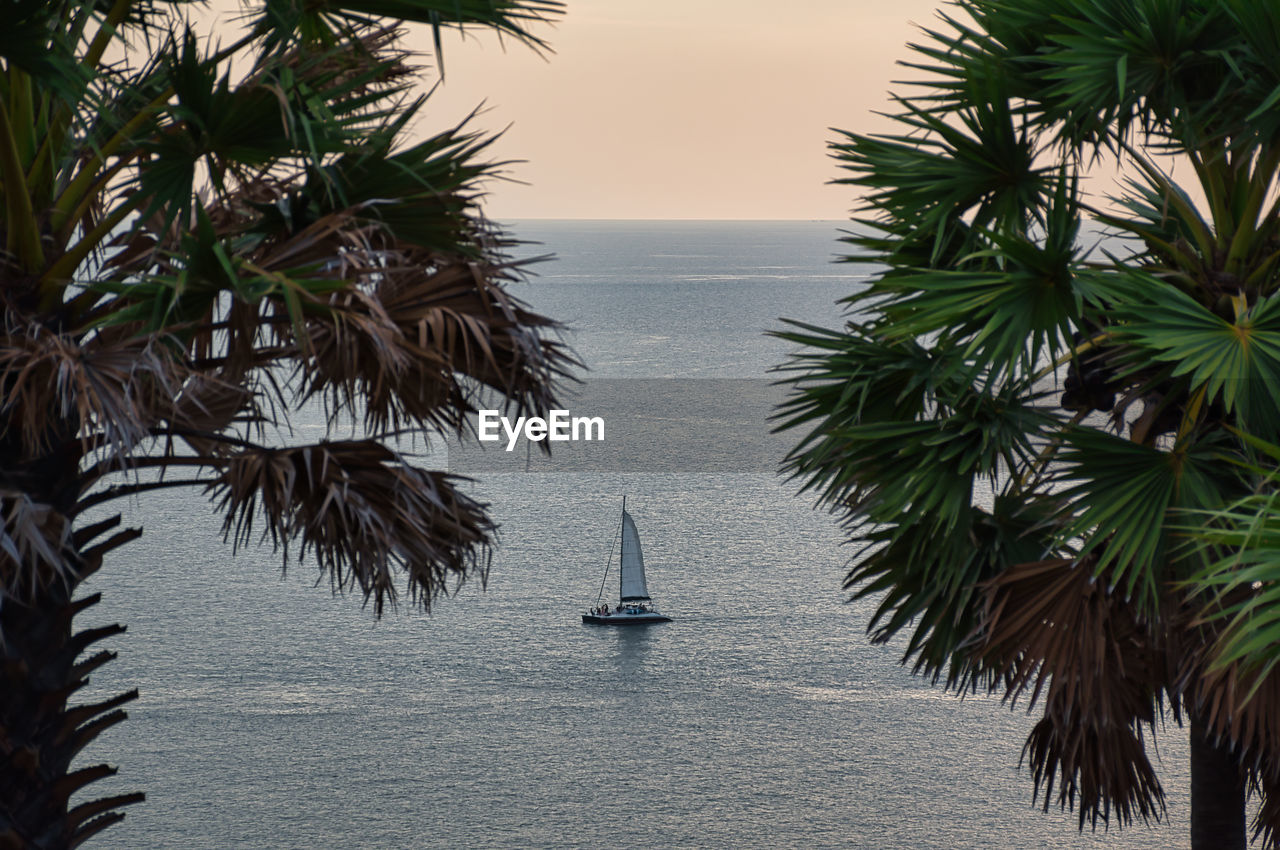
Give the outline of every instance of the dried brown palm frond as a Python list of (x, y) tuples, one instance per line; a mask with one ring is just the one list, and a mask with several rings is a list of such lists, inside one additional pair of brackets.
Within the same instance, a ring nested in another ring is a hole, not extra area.
[(185, 383), (166, 416), (175, 435), (180, 436), (198, 453), (207, 454), (216, 451), (218, 441), (212, 436), (221, 432), (239, 418), (245, 418), (251, 421), (259, 421), (263, 418), (257, 406), (255, 394), (241, 383), (224, 380), (215, 374), (196, 374)]
[(362, 399), (366, 427), (376, 431), (426, 422), (447, 429), (462, 428), (465, 413), (474, 409), (474, 385), (483, 385), (500, 391), (522, 412), (554, 407), (555, 381), (568, 376), (568, 368), (576, 363), (562, 342), (544, 335), (558, 324), (529, 310), (500, 285), (512, 277), (511, 266), (463, 260), (446, 261), (420, 256), (417, 264), (380, 269), (378, 282), (368, 294), (348, 291), (333, 297), (332, 320), (317, 319), (308, 325), (310, 358), (298, 368), (306, 397), (323, 396), (332, 412), (352, 411), (354, 399)]
[(298, 365), (297, 375), (303, 380), (306, 396), (321, 395), (332, 416), (365, 407), (367, 425), (379, 430), (388, 425), (398, 427), (407, 420), (452, 428), (457, 414), (446, 409), (460, 398), (451, 394), (453, 380), (444, 357), (438, 352), (417, 348), (406, 339), (374, 296), (358, 291), (348, 291), (336, 296), (329, 319), (309, 322), (306, 347), (311, 357)]
[(1258, 671), (1244, 670), (1239, 662), (1214, 669), (1209, 663), (1212, 657), (1213, 641), (1201, 640), (1198, 649), (1186, 653), (1182, 660), (1179, 680), (1185, 683), (1182, 690), (1185, 699), (1203, 720), (1212, 734), (1223, 738), (1238, 751), (1246, 764), (1256, 757), (1275, 762), (1280, 769), (1280, 672), (1274, 668), (1259, 677)]
[(1280, 845), (1280, 770), (1273, 760), (1270, 764), (1264, 763), (1255, 765), (1250, 768), (1250, 793), (1255, 794), (1260, 798), (1260, 804), (1252, 825), (1254, 841), (1264, 848), (1274, 848)]
[(21, 602), (34, 597), (39, 592), (58, 582), (70, 583), (75, 577), (70, 552), (71, 524), (66, 517), (49, 505), (34, 502), (26, 493), (5, 489), (0, 491), (0, 606), (7, 596)]
[[(406, 266), (391, 269), (378, 283), (376, 293), (397, 326), (421, 348), (442, 351), (455, 370), (480, 383), (507, 393), (522, 412), (550, 406), (556, 380), (569, 378), (569, 367), (580, 365), (554, 334), (561, 325), (528, 309), (527, 305), (503, 287), (520, 272), (519, 264), (488, 264), (475, 261), (439, 262), (428, 256), (408, 256)], [(424, 279), (412, 271), (416, 264), (432, 263), (433, 272)]]
[(170, 350), (151, 337), (130, 337), (120, 331), (102, 332), (82, 340), (33, 324), (5, 329), (0, 335), (0, 408), (4, 415), (6, 431), (16, 434), (30, 452), (37, 454), (50, 450), (55, 441), (88, 440), (95, 434), (122, 455), (146, 437), (158, 414), (172, 396), (178, 366)]
[(1076, 810), (1081, 828), (1086, 822), (1096, 829), (1099, 820), (1108, 825), (1114, 813), (1120, 826), (1127, 825), (1137, 816), (1145, 822), (1161, 819), (1165, 811), (1164, 792), (1145, 750), (1142, 727), (1146, 721), (1128, 720), (1093, 714), (1083, 723), (1073, 722), (1078, 708), (1068, 691), (1051, 689), (1046, 699), (1043, 717), (1035, 724), (1024, 746), (1022, 756), (1031, 770), (1036, 796), (1043, 795), (1043, 807), (1047, 812), (1054, 798), (1054, 788), (1058, 784), (1057, 803), (1062, 810)]
[(313, 276), (325, 276), (360, 283), (381, 272), (383, 263), (369, 240), (374, 227), (363, 220), (364, 206), (359, 205), (325, 214), (312, 221), (290, 222), (296, 229), (275, 234), (273, 240), (263, 243), (252, 256), (253, 262), (264, 270), (285, 272), (312, 264), (325, 266), (324, 271)]
[[(269, 350), (265, 343), (274, 334), (265, 324), (262, 307), (237, 299), (231, 299), (219, 328), (198, 333), (192, 337), (189, 346), (194, 367), (204, 372), (216, 372), (223, 380), (234, 382), (248, 378), (255, 369), (280, 356), (282, 352)], [(279, 321), (288, 322), (287, 316), (283, 316)]]
[(277, 166), (273, 169), (246, 169), (233, 176), (239, 179), (226, 179), (226, 192), (204, 208), (210, 224), (219, 234), (239, 233), (251, 227), (263, 215), (258, 205), (273, 204), (295, 192), (305, 176), (300, 169), (286, 170)]
[(1047, 811), (1056, 784), (1059, 806), (1077, 810), (1081, 824), (1109, 823), (1113, 812), (1122, 826), (1135, 818), (1159, 819), (1164, 813), (1163, 791), (1143, 746), (1143, 726), (1154, 731), (1155, 715), (1162, 698), (1166, 660), (1133, 607), (1095, 581), (1090, 566), (1063, 558), (1016, 565), (988, 584), (980, 647), (985, 664), (994, 670), (1010, 704), (1029, 693), (1028, 710), (1043, 700), (1044, 716), (1030, 734), (1023, 751)]
[(452, 475), (413, 468), (402, 457), (378, 442), (370, 441), (324, 442), (304, 447), (244, 450), (230, 459), (209, 489), (224, 516), (223, 532), (238, 546), (255, 542), (254, 524), (261, 523), (260, 539), (268, 539), (281, 551), (287, 567), (292, 540), (300, 540), (299, 562), (312, 551), (336, 590), (359, 589), (380, 614), (386, 602), (396, 600), (392, 571), (405, 570), (409, 597), (428, 609), (436, 596), (473, 574), (485, 578), (494, 526), (484, 512), (485, 506), (459, 492)]

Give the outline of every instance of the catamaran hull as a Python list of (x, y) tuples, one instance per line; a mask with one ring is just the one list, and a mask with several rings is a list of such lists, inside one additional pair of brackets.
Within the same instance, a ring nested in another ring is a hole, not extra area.
[(601, 615), (586, 613), (582, 614), (582, 622), (588, 624), (622, 626), (633, 625), (646, 625), (656, 623), (671, 622), (673, 618), (654, 612), (644, 612), (646, 613), (630, 614), (623, 613), (615, 614)]

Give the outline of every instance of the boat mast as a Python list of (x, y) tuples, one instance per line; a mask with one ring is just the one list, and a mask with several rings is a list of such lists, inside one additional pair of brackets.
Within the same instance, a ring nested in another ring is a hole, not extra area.
[(625, 509), (626, 495), (624, 494), (618, 534), (619, 538), (619, 556), (620, 560), (619, 575), (619, 606), (622, 606), (623, 581), (624, 577), (623, 562), (626, 539), (624, 534), (626, 513)]

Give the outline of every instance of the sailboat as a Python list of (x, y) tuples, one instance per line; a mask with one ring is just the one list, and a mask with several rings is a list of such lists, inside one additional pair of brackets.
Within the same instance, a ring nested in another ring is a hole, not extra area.
[(660, 613), (653, 607), (647, 588), (641, 546), (635, 522), (625, 508), (624, 496), (620, 531), (621, 545), (619, 576), (619, 601), (616, 607), (601, 604), (612, 558), (611, 550), (596, 607), (582, 614), (583, 623), (607, 625), (638, 625), (671, 621), (671, 618)]

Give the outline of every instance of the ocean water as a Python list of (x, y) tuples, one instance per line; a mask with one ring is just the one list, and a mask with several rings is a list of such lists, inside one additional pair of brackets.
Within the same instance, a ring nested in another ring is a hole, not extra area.
[[(403, 607), (379, 620), (355, 598), (337, 596), (304, 564), (281, 574), (279, 557), (255, 549), (232, 556), (200, 495), (147, 497), (131, 512), (147, 533), (108, 564), (89, 586), (105, 597), (81, 625), (123, 621), (130, 629), (109, 644), (121, 657), (95, 675), (88, 697), (139, 687), (129, 720), (94, 743), (81, 763), (111, 762), (121, 769), (98, 793), (144, 790), (149, 798), (90, 846), (109, 848), (384, 848), (581, 847), (1050, 848), (1187, 846), (1186, 737), (1172, 726), (1159, 736), (1159, 769), (1169, 795), (1169, 816), (1161, 825), (1078, 833), (1073, 815), (1032, 805), (1029, 774), (1017, 764), (1032, 718), (991, 699), (947, 696), (899, 666), (901, 647), (870, 646), (863, 634), (871, 606), (847, 603), (840, 587), (851, 552), (834, 522), (784, 480), (765, 472), (657, 473), (621, 468), (601, 472), (480, 473), (473, 489), (503, 526), (486, 589), (470, 583), (426, 614)], [(839, 223), (524, 222), (516, 232), (559, 256), (518, 291), (537, 308), (573, 324), (570, 340), (597, 378), (765, 378), (787, 346), (762, 334), (784, 316), (827, 326), (839, 323), (835, 300), (858, 286), (857, 268), (832, 264)], [(632, 631), (583, 626), (578, 614), (595, 602), (624, 494), (643, 541), (651, 593), (674, 622)]]

